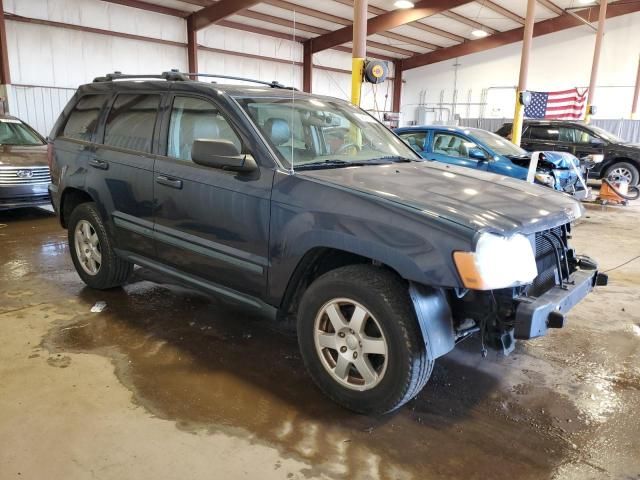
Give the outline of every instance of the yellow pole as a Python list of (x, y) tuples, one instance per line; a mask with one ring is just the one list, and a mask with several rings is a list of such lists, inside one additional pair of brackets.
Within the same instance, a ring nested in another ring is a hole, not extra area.
[(527, 79), (530, 53), (534, 27), (536, 0), (528, 0), (523, 37), (523, 43), (520, 68), (519, 81), (516, 93), (514, 115), (512, 129), (511, 142), (520, 147), (521, 140), (523, 119), (524, 117), (524, 107), (520, 101), (520, 93), (526, 91), (527, 87)]
[(364, 67), (366, 52), (367, 20), (368, 0), (355, 0), (354, 5), (353, 40), (352, 55), (352, 74), (351, 97), (351, 101), (355, 106), (360, 106), (361, 94), (361, 90), (363, 79)]
[(607, 4), (607, 0), (600, 0), (600, 4), (598, 21), (592, 66), (591, 74), (584, 120), (586, 124), (589, 123), (591, 116), (589, 112), (592, 105), (595, 93), (601, 48), (604, 32), (606, 18)]
[(358, 58), (354, 57), (352, 60), (352, 73), (351, 96), (351, 101), (355, 106), (360, 106), (361, 96), (361, 89), (363, 80), (363, 76), (365, 60), (364, 58)]

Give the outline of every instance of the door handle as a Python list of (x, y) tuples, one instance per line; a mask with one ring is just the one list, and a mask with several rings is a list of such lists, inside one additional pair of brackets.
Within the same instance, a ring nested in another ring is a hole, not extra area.
[(101, 160), (96, 159), (92, 159), (88, 162), (90, 166), (91, 166), (98, 169), (107, 170), (109, 166), (108, 162)]
[(182, 189), (183, 182), (181, 180), (170, 178), (166, 176), (157, 176), (156, 178), (156, 182), (163, 185), (173, 188), (180, 189)]

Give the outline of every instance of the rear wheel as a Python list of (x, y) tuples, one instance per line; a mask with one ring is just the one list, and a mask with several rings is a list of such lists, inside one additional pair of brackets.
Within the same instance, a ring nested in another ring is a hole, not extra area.
[(616, 162), (607, 168), (604, 177), (611, 181), (622, 179), (627, 181), (629, 185), (636, 186), (640, 179), (640, 173), (638, 169), (634, 164), (627, 162)]
[(396, 409), (418, 394), (428, 380), (433, 367), (433, 361), (429, 361), (426, 349), (405, 284), (391, 272), (368, 265), (351, 265), (328, 272), (317, 279), (304, 294), (298, 316), (298, 338), (302, 356), (312, 378), (324, 393), (342, 406), (361, 413), (382, 414)]
[(82, 280), (90, 287), (97, 289), (107, 289), (122, 285), (129, 277), (133, 269), (133, 264), (117, 257), (113, 249), (111, 240), (108, 235), (94, 202), (81, 203), (72, 211), (68, 224), (68, 237), (71, 255), (75, 267)]

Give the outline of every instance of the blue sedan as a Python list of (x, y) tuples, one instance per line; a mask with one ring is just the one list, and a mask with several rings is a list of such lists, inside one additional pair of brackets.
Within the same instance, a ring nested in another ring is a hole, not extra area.
[[(500, 136), (482, 129), (462, 127), (438, 126), (417, 126), (396, 129), (395, 132), (425, 159), (492, 172), (498, 174), (526, 180), (532, 153), (526, 151)], [(562, 191), (574, 194), (584, 189), (576, 170), (580, 170), (579, 160), (571, 155), (566, 155), (555, 152), (544, 152), (539, 159), (534, 182)]]

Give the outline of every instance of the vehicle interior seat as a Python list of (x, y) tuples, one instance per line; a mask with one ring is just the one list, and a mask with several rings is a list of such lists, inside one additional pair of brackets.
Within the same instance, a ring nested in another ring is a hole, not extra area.
[[(294, 138), (288, 121), (282, 118), (268, 118), (264, 124), (264, 128), (271, 141), (285, 159), (290, 162), (292, 161), (292, 153), (295, 155), (294, 162), (309, 160), (313, 159), (314, 155), (305, 148), (299, 148), (295, 147), (296, 143), (296, 139)], [(294, 147), (292, 150), (292, 141)]]
[(442, 154), (445, 155), (449, 155), (449, 154), (446, 149), (448, 145), (448, 137), (447, 137), (443, 135), (439, 135), (436, 140), (434, 144), (434, 153)]

